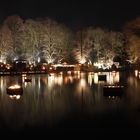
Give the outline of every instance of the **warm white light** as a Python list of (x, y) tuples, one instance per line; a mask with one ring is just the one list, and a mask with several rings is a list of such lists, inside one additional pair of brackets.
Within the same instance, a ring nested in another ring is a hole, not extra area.
[(120, 82), (120, 73), (118, 72), (113, 71), (113, 72), (106, 73), (107, 77), (107, 83), (110, 84), (115, 84)]
[(97, 84), (98, 84), (98, 74), (96, 72), (94, 75), (94, 83)]
[(21, 96), (20, 95), (16, 95), (16, 99), (20, 99)]
[(12, 99), (18, 99), (16, 100), (20, 99), (21, 96), (19, 95), (10, 95), (9, 97)]
[(80, 64), (84, 64), (86, 62), (85, 58), (83, 58), (80, 60)]
[(67, 74), (71, 74), (71, 71), (67, 71)]
[(88, 84), (91, 86), (92, 85), (93, 75), (92, 76), (89, 72), (88, 77)]
[(84, 88), (86, 87), (86, 83), (85, 79), (81, 79), (80, 81), (80, 85), (83, 89)]
[(54, 62), (54, 59), (48, 58), (47, 60), (48, 64), (50, 64)]
[(55, 84), (62, 85), (63, 83), (63, 77), (61, 75), (57, 77), (56, 76), (54, 80)]
[(138, 74), (138, 70), (135, 70), (135, 75), (137, 78)]
[(39, 56), (37, 62), (38, 60), (38, 62), (39, 64), (41, 60)]
[(19, 85), (14, 85), (7, 88), (12, 89), (18, 89), (22, 87)]

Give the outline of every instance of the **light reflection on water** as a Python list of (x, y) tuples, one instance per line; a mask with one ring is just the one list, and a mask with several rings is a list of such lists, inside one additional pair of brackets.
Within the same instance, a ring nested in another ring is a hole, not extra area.
[[(124, 108), (129, 105), (133, 108), (134, 107), (140, 106), (140, 93), (139, 95), (140, 87), (140, 80), (136, 79), (134, 75), (130, 75), (126, 76), (125, 74), (120, 74), (119, 72), (93, 73), (76, 73), (72, 76), (70, 72), (66, 75), (59, 74), (57, 75), (34, 75), (30, 76), (33, 82), (29, 83), (25, 83), (21, 76), (17, 76), (9, 77), (11, 76), (4, 77), (0, 77), (0, 113), (6, 125), (10, 127), (22, 128), (26, 124), (31, 125), (46, 124), (51, 126), (63, 119), (71, 113), (75, 111), (78, 112), (83, 112), (91, 115), (91, 116), (97, 112), (103, 112), (107, 110)], [(103, 86), (106, 84), (113, 84), (120, 83), (123, 78), (127, 83), (126, 94), (122, 97), (117, 97), (113, 96), (105, 97), (103, 95)], [(6, 87), (13, 83), (21, 83), (23, 90), (23, 94), (19, 100), (11, 100), (6, 93)], [(98, 74), (103, 74), (107, 75), (107, 81), (98, 81)], [(11, 121), (13, 117), (15, 121)]]

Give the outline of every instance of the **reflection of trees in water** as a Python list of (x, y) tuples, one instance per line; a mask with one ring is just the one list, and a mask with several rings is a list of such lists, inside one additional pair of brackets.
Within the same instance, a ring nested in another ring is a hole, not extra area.
[(140, 106), (140, 85), (139, 87), (140, 83), (140, 79), (138, 79), (135, 77), (131, 75), (130, 74), (130, 78), (129, 76), (127, 80), (128, 85), (127, 89), (126, 93), (127, 91), (126, 97), (127, 95), (128, 103), (132, 104), (129, 106)]
[(93, 106), (95, 102), (94, 100), (95, 100), (93, 96), (94, 96), (94, 90), (93, 93), (90, 87), (87, 83), (88, 80), (86, 76), (86, 80), (85, 77), (82, 77), (81, 79), (77, 81), (76, 85), (76, 89), (73, 90), (75, 90), (74, 93), (74, 98), (76, 106), (77, 107), (81, 109), (83, 110), (81, 111), (90, 111), (88, 110), (92, 109)]
[[(18, 128), (23, 127), (26, 123), (30, 126), (44, 124), (52, 125), (64, 118), (72, 112), (76, 110), (80, 111), (82, 109), (85, 113), (90, 114), (94, 113), (97, 111), (101, 112), (107, 108), (107, 109), (113, 106), (119, 106), (123, 105), (118, 102), (115, 103), (115, 100), (107, 100), (103, 97), (103, 93), (102, 88), (105, 83), (94, 83), (94, 75), (89, 79), (93, 81), (89, 81), (88, 75), (82, 75), (80, 79), (78, 78), (74, 78), (70, 81), (73, 81), (69, 83), (67, 79), (64, 83), (65, 78), (59, 78), (53, 81), (52, 85), (48, 85), (48, 75), (36, 75), (32, 77), (32, 83), (28, 84), (28, 86), (23, 85), (24, 93), (20, 100), (16, 101), (17, 100), (12, 100), (8, 98), (7, 94), (5, 94), (4, 90), (0, 89), (2, 93), (0, 96), (0, 113), (2, 117), (3, 122), (10, 126), (16, 127)], [(140, 80), (132, 76), (128, 77), (128, 86), (125, 96), (125, 100), (127, 100), (130, 105), (140, 105), (140, 96), (139, 92), (140, 90), (139, 83), (140, 85)], [(12, 78), (14, 79), (15, 77), (3, 79), (3, 83), (1, 78), (1, 82), (5, 87), (7, 83), (12, 82)], [(64, 81), (57, 82), (58, 79)], [(127, 79), (123, 78), (123, 79), (127, 80)]]

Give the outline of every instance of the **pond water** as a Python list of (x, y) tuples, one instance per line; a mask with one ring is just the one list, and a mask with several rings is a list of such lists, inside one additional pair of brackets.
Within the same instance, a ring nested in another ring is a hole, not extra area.
[[(28, 75), (27, 77), (31, 78), (31, 82), (24, 82), (24, 75), (20, 76), (1, 76), (0, 79), (0, 128), (4, 130), (15, 131), (38, 130), (50, 132), (71, 132), (76, 132), (76, 133), (85, 131), (88, 133), (91, 131), (95, 132), (112, 131), (136, 131), (140, 126), (140, 81), (138, 72), (116, 72), (94, 73), (84, 73), (76, 72), (72, 75), (69, 71), (67, 74), (60, 73), (60, 74), (49, 75), (45, 74), (39, 75)], [(120, 96), (104, 96), (103, 91), (103, 86), (107, 84), (118, 84), (118, 83), (124, 86), (125, 92)], [(23, 88), (23, 94), (17, 98), (13, 98), (6, 93), (6, 88), (13, 84), (20, 84)], [(107, 75), (106, 81), (98, 81), (98, 74), (103, 74)]]

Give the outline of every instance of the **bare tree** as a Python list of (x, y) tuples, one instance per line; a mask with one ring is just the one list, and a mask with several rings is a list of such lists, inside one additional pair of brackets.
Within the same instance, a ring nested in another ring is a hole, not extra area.
[(109, 55), (111, 54), (112, 56), (110, 58), (112, 57), (112, 61), (115, 56), (116, 56), (120, 58), (122, 59), (120, 60), (124, 60), (126, 56), (126, 52), (125, 39), (124, 35), (120, 32), (116, 32), (110, 31), (112, 32), (109, 32), (108, 38), (110, 50), (110, 52), (108, 52), (108, 56)]
[(83, 29), (79, 31), (78, 31), (75, 36), (74, 46), (75, 46), (73, 49), (74, 56), (79, 63), (83, 63), (88, 62), (90, 58), (90, 54), (92, 50), (92, 40), (90, 40), (90, 35), (87, 29)]
[(42, 29), (44, 32), (43, 49), (44, 56), (47, 62), (50, 63), (58, 62), (62, 60), (64, 57), (65, 59), (66, 54), (66, 50), (68, 50), (69, 40), (69, 32), (67, 28), (63, 25), (61, 25), (52, 20), (48, 19), (47, 19), (43, 21), (42, 20), (43, 29)]
[(8, 27), (5, 25), (3, 25), (0, 29), (0, 61), (2, 62), (6, 62), (7, 59), (10, 59), (10, 54), (13, 54), (13, 50), (12, 49), (13, 45), (12, 34)]
[(129, 22), (124, 26), (124, 33), (126, 37), (127, 44), (128, 50), (127, 48), (127, 52), (129, 56), (129, 60), (131, 63), (135, 63), (140, 61), (140, 40), (139, 42), (140, 38), (140, 17), (136, 18), (136, 19)]
[(7, 25), (10, 30), (12, 35), (13, 45), (13, 54), (11, 54), (14, 60), (15, 59), (19, 58), (19, 57), (21, 53), (20, 44), (20, 36), (23, 29), (23, 21), (19, 16), (15, 15), (7, 17), (5, 21), (4, 20), (4, 25)]
[(25, 58), (30, 62), (35, 64), (35, 61), (37, 61), (39, 57), (39, 55), (41, 52), (41, 40), (42, 42), (41, 37), (43, 36), (42, 33), (43, 32), (41, 26), (41, 24), (37, 21), (29, 19), (25, 21), (24, 25), (24, 29), (22, 34), (21, 35), (21, 39), (22, 53), (23, 53)]

